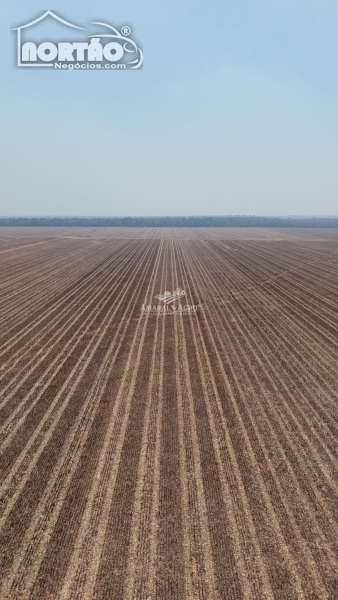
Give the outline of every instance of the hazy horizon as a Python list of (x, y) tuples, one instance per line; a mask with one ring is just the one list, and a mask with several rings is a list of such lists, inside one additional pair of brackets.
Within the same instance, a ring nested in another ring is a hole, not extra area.
[[(338, 214), (318, 215), (320, 214), (306, 215), (277, 215), (245, 214), (241, 215), (235, 214), (210, 214), (196, 215), (192, 214), (178, 215), (173, 215), (165, 214), (159, 216), (162, 218), (171, 217), (169, 218), (182, 217), (196, 218), (211, 217), (253, 217), (276, 218), (284, 218), (295, 219), (302, 218), (306, 219), (313, 218), (338, 218)], [(87, 219), (96, 218), (158, 218), (158, 215), (143, 215), (143, 216), (135, 214), (131, 215), (95, 215), (89, 215), (73, 214), (75, 215), (39, 214), (34, 215), (30, 214), (25, 215), (7, 215), (6, 216), (0, 215), (0, 218), (6, 219), (7, 218), (55, 218), (89, 218)]]

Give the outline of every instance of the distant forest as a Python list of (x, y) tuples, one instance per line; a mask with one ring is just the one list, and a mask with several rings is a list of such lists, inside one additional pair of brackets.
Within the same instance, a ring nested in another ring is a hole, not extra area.
[(166, 217), (4, 217), (0, 218), (0, 226), (26, 226), (33, 227), (38, 226), (49, 227), (137, 227), (257, 227), (318, 228), (338, 228), (338, 217), (272, 217), (250, 216), (188, 216), (184, 217), (176, 216), (170, 216)]

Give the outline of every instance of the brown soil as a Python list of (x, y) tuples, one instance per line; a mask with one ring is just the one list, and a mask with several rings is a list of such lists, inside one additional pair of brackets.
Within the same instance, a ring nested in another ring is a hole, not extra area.
[[(338, 336), (338, 230), (250, 229), (159, 229), (137, 228), (61, 229), (0, 228), (0, 383), (1, 489), (0, 504), (2, 600), (338, 600), (338, 399), (337, 380)], [(180, 287), (186, 294), (173, 305), (197, 305), (197, 312), (141, 313), (141, 305), (158, 305), (157, 294)]]

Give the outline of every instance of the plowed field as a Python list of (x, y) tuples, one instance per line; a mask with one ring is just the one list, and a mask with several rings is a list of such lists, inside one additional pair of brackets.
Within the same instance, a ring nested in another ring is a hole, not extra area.
[[(338, 599), (338, 334), (338, 230), (281, 229), (1, 228), (0, 233), (0, 276), (1, 494), (0, 505), (2, 600), (308, 600)], [(180, 289), (183, 293), (169, 304), (155, 296)]]

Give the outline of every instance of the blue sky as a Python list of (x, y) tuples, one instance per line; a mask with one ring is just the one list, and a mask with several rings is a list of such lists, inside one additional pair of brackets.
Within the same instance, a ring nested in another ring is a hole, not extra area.
[[(336, 166), (338, 150), (338, 6), (336, 2), (238, 0), (167, 2), (150, 1), (86, 2), (58, 1), (50, 8), (19, 0), (15, 4), (5, 3), (2, 11), (0, 43), (2, 92), (1, 97), (1, 215), (200, 215), (204, 214), (317, 215), (338, 214), (338, 170)], [(128, 24), (144, 51), (143, 70), (121, 72), (57, 71), (46, 69), (19, 69), (15, 67), (15, 36), (10, 29), (31, 21), (49, 8), (71, 22), (87, 27), (91, 21), (102, 20), (118, 27)]]

